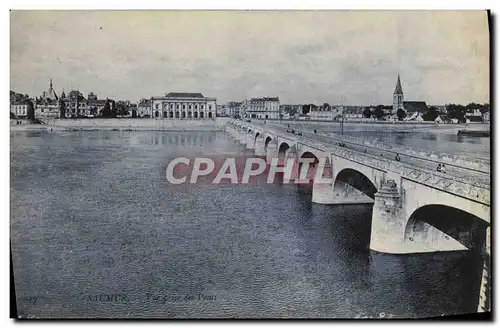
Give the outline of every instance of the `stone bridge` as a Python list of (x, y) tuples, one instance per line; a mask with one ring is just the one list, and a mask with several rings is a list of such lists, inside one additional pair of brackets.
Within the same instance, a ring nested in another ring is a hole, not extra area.
[[(247, 122), (231, 120), (225, 129), (249, 149), (255, 150), (255, 156), (266, 157), (266, 162), (276, 169), (281, 167), (286, 177), (302, 182), (308, 182), (312, 187), (312, 202), (322, 204), (350, 204), (373, 203), (371, 228), (370, 249), (380, 252), (395, 254), (464, 250), (470, 249), (480, 252), (484, 258), (483, 275), (480, 290), (478, 312), (488, 311), (490, 307), (490, 287), (489, 279), (490, 257), (490, 185), (482, 179), (467, 179), (368, 154), (364, 152), (354, 150), (334, 142), (329, 142), (309, 136), (305, 137), (284, 131), (272, 126), (251, 124)], [(487, 162), (474, 165), (478, 168), (484, 168)]]
[[(230, 121), (227, 130), (249, 149), (255, 149), (255, 155), (265, 157), (269, 165), (274, 159), (279, 167), (291, 161), (296, 164), (289, 173), (291, 178), (304, 177), (312, 183), (312, 202), (326, 204), (374, 203), (373, 209), (370, 248), (376, 251), (387, 253), (411, 253), (462, 250), (472, 248), (484, 248), (490, 229), (490, 193), (489, 186), (465, 181), (443, 173), (418, 168), (389, 159), (377, 157), (330, 143), (314, 140), (290, 133), (281, 132), (273, 127), (261, 126), (239, 121)], [(314, 170), (322, 160), (324, 164), (321, 183), (314, 183), (317, 174)], [(312, 159), (307, 165), (301, 165), (301, 161), (307, 158)], [(428, 217), (433, 213), (439, 213), (441, 219)]]

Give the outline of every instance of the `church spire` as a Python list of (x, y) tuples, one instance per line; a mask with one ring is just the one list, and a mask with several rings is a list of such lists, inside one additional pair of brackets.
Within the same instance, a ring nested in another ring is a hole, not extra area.
[(397, 82), (396, 87), (394, 93), (395, 94), (403, 94), (403, 92), (400, 80), (400, 75), (398, 74)]

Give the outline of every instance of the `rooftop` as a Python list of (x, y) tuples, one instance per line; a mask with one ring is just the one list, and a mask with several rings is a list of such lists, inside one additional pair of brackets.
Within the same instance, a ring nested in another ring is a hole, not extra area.
[(166, 97), (185, 98), (206, 98), (201, 94), (203, 93), (192, 93), (174, 92), (170, 92), (165, 95)]
[(279, 97), (263, 97), (259, 98), (254, 98), (250, 99), (250, 102), (255, 102), (272, 101), (279, 101)]

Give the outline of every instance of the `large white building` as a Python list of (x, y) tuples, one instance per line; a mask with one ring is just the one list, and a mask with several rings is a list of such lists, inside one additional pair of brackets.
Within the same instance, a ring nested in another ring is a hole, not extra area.
[(184, 93), (170, 92), (164, 96), (151, 98), (153, 118), (184, 119), (215, 119), (216, 115), (216, 99), (214, 98), (205, 97), (200, 93)]
[(245, 106), (246, 112), (246, 116), (250, 118), (269, 119), (280, 119), (280, 104), (279, 97), (263, 97), (261, 98), (253, 98), (248, 101)]

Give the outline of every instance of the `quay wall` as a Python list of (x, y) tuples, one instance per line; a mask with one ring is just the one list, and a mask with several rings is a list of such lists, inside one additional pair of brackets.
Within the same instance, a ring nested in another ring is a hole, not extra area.
[(16, 120), (11, 121), (11, 131), (46, 130), (58, 131), (85, 130), (114, 130), (149, 131), (216, 131), (223, 130), (225, 125), (229, 120), (229, 118), (223, 117), (218, 117), (214, 119), (199, 120), (177, 119), (154, 119), (148, 118), (144, 119), (138, 118), (112, 118), (106, 119), (102, 118), (94, 119), (65, 119), (45, 120), (43, 124), (16, 124)]

